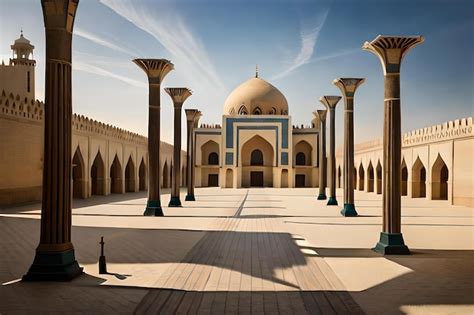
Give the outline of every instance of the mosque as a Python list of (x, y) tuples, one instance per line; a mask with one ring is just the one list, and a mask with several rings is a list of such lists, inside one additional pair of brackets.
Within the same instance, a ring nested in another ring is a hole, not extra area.
[(319, 121), (317, 117), (313, 119), (311, 127), (297, 127), (292, 125), (288, 102), (284, 94), (271, 84), (258, 76), (258, 70), (255, 77), (247, 80), (230, 93), (225, 102), (222, 120), (222, 125), (204, 126), (195, 130), (196, 166), (196, 186), (219, 186), (223, 188), (260, 187), (317, 187), (319, 172)]

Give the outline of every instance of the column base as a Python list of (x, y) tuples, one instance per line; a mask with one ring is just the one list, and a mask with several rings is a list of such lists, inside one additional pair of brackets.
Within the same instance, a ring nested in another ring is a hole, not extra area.
[(179, 197), (171, 197), (170, 201), (168, 205), (168, 207), (182, 207), (182, 205)]
[(105, 274), (109, 273), (107, 271), (106, 260), (105, 256), (100, 256), (99, 259), (99, 274)]
[(194, 194), (187, 194), (185, 198), (185, 201), (196, 201), (195, 198)]
[(317, 198), (317, 200), (326, 200), (327, 198), (326, 194), (322, 193), (320, 193)]
[(340, 214), (346, 217), (354, 217), (358, 215), (358, 214), (356, 211), (354, 204), (350, 204), (346, 203), (348, 204), (344, 204), (344, 208), (343, 208), (340, 213), (342, 213)]
[(380, 240), (372, 250), (379, 253), (383, 255), (410, 255), (410, 249), (405, 245), (402, 233), (392, 233), (380, 232)]
[(69, 281), (82, 274), (83, 272), (83, 268), (79, 266), (75, 258), (74, 249), (60, 252), (53, 252), (37, 251), (32, 265), (26, 275), (22, 276), (22, 281)]
[(327, 203), (327, 205), (338, 205), (338, 203), (335, 197), (330, 197)]
[(161, 207), (161, 202), (159, 201), (150, 200), (147, 202), (147, 206), (143, 214), (145, 216), (164, 216), (164, 214)]

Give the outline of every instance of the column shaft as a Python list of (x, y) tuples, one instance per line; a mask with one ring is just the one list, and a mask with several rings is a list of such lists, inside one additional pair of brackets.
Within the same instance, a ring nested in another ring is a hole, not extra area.
[(383, 179), (383, 210), (384, 216), (383, 227), (383, 231), (387, 233), (401, 233), (401, 153), (401, 122), (400, 99), (400, 74), (390, 74), (385, 76), (385, 96), (383, 146), (383, 170), (384, 174)]
[(180, 190), (181, 168), (181, 108), (182, 104), (175, 104), (174, 109), (174, 136), (173, 159), (173, 167), (172, 188), (170, 206), (181, 206), (180, 195)]
[(336, 183), (335, 178), (336, 180), (335, 145), (335, 108), (330, 108), (329, 111), (330, 126), (329, 155), (328, 165), (329, 175), (329, 188), (330, 191), (329, 196), (331, 201), (337, 205), (336, 196)]
[(160, 84), (154, 83), (149, 83), (149, 112), (148, 135), (148, 145), (149, 167), (149, 178), (147, 209), (151, 208), (153, 213), (158, 208), (158, 215), (162, 215), (160, 196), (161, 195), (160, 182), (161, 175), (160, 162), (161, 158), (160, 155), (160, 124)]
[(344, 204), (354, 204), (354, 135), (353, 112), (353, 97), (346, 97), (344, 116), (344, 183)]
[(324, 119), (320, 119), (320, 140), (319, 145), (320, 157), (320, 161), (319, 184), (319, 193), (318, 200), (326, 200), (326, 182), (327, 178), (326, 147), (326, 123)]
[(187, 120), (187, 146), (186, 163), (187, 167), (186, 168), (187, 173), (186, 178), (187, 190), (186, 201), (193, 201), (194, 197), (195, 196), (191, 196), (191, 192), (192, 162), (192, 146), (191, 131), (193, 123), (193, 121), (191, 120)]

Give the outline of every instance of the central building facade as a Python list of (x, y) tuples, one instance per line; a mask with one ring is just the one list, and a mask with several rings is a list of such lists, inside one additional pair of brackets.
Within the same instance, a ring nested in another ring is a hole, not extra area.
[(257, 76), (239, 85), (225, 100), (222, 125), (202, 125), (194, 130), (196, 173), (196, 186), (203, 187), (217, 186), (228, 188), (261, 187), (317, 187), (319, 173), (319, 119), (314, 116), (310, 126), (293, 127), (286, 98), (277, 88)]

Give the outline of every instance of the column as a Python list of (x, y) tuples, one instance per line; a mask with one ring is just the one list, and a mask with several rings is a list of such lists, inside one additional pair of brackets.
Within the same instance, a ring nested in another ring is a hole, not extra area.
[(160, 178), (161, 176), (160, 161), (160, 89), (161, 83), (167, 74), (174, 69), (174, 65), (169, 61), (165, 59), (134, 59), (133, 62), (139, 66), (147, 75), (149, 84), (149, 110), (148, 133), (148, 196), (147, 205), (143, 215), (148, 216), (163, 216), (160, 197)]
[(165, 91), (169, 94), (172, 99), (174, 108), (174, 131), (173, 162), (173, 171), (171, 181), (172, 185), (170, 201), (168, 207), (181, 207), (180, 194), (181, 166), (181, 116), (182, 108), (184, 101), (193, 93), (187, 88), (166, 88)]
[(319, 160), (320, 160), (319, 169), (319, 191), (318, 200), (326, 200), (326, 183), (327, 179), (326, 158), (326, 118), (327, 110), (316, 110), (320, 121), (320, 132), (319, 151), (320, 155)]
[(202, 115), (203, 114), (199, 111), (198, 111), (194, 119), (193, 124), (193, 129), (191, 134), (192, 152), (191, 150), (192, 157), (191, 178), (190, 194), (194, 197), (195, 180), (195, 176), (196, 156), (196, 141), (195, 143), (196, 138), (194, 134), (194, 132), (195, 128), (199, 128), (198, 127), (199, 120)]
[(44, 141), (44, 154), (40, 241), (36, 251), (34, 260), (27, 274), (23, 276), (23, 281), (61, 281), (70, 280), (84, 272), (77, 263), (71, 238), (71, 190), (72, 162), (71, 153), (72, 119), (71, 76), (72, 34), (78, 0), (41, 0), (45, 27), (46, 51)]
[(185, 109), (186, 118), (187, 122), (187, 154), (186, 156), (187, 160), (186, 164), (187, 166), (186, 171), (187, 169), (187, 177), (186, 175), (187, 183), (187, 194), (184, 201), (195, 201), (195, 197), (193, 191), (192, 170), (194, 165), (193, 156), (192, 151), (193, 153), (193, 130), (195, 122), (194, 122), (199, 112), (197, 109)]
[(354, 166), (354, 125), (353, 120), (354, 96), (356, 89), (366, 80), (362, 78), (338, 78), (333, 81), (333, 84), (337, 86), (341, 91), (345, 102), (344, 115), (344, 153), (343, 157), (344, 161), (344, 206), (340, 213), (344, 216), (356, 216), (358, 215), (355, 208), (354, 199), (354, 172), (353, 174)]
[(401, 229), (401, 133), (400, 68), (402, 59), (411, 48), (423, 42), (424, 38), (420, 36), (378, 36), (371, 42), (365, 42), (362, 48), (375, 54), (381, 62), (384, 74), (384, 120), (383, 143), (383, 230), (380, 235), (380, 239), (373, 251), (385, 254), (410, 254), (409, 248), (405, 245)]
[(320, 102), (325, 105), (329, 112), (330, 132), (330, 146), (328, 163), (329, 181), (330, 194), (329, 199), (326, 205), (338, 205), (336, 197), (336, 170), (335, 147), (335, 109), (337, 104), (341, 98), (340, 96), (323, 96), (320, 98)]

